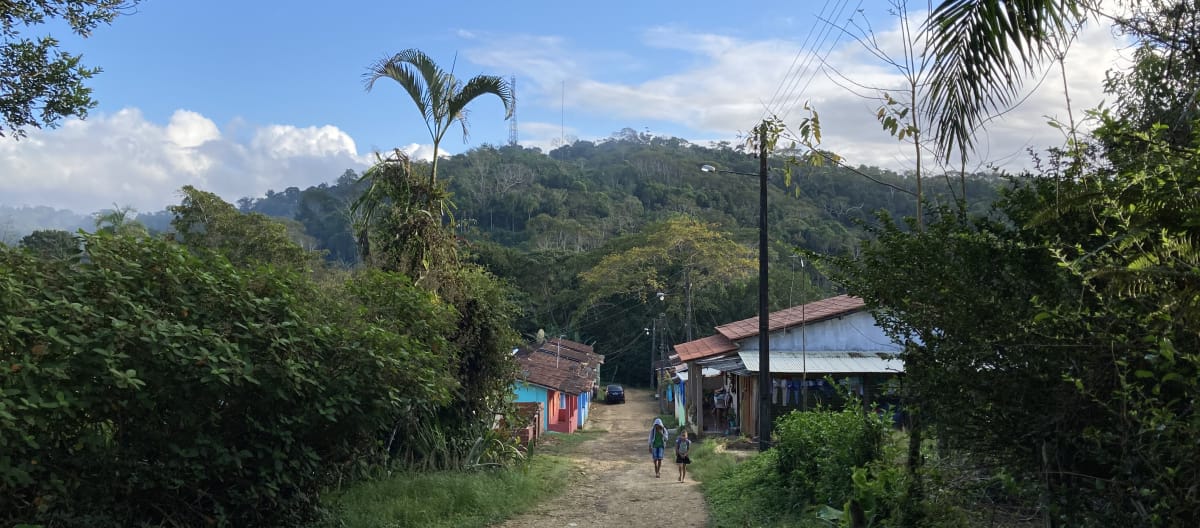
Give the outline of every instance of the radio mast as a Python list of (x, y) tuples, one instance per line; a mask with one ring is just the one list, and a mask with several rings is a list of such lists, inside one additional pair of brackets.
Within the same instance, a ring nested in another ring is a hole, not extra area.
[(512, 109), (513, 111), (510, 120), (508, 143), (509, 146), (516, 146), (518, 143), (518, 126), (516, 110), (517, 108), (517, 100), (516, 79), (515, 75), (510, 77), (510, 86), (512, 98)]

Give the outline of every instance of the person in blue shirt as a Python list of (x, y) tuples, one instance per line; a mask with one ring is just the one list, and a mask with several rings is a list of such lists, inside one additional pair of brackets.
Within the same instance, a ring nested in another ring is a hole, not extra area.
[(656, 418), (651, 429), (648, 440), (650, 453), (653, 461), (656, 479), (660, 477), (661, 467), (665, 448), (668, 438), (668, 433), (661, 419)]

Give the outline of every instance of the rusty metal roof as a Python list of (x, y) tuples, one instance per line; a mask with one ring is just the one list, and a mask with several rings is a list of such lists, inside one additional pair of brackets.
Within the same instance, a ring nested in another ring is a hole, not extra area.
[[(865, 309), (865, 303), (861, 298), (845, 295), (841, 295), (793, 307), (770, 313), (768, 319), (770, 332), (781, 330), (804, 323), (808, 324)], [(736, 341), (759, 334), (759, 318), (756, 316), (716, 327), (717, 332), (731, 341)]]
[(732, 352), (737, 350), (737, 345), (721, 334), (717, 334), (712, 336), (675, 345), (674, 348), (680, 360), (686, 362)]
[(519, 367), (518, 379), (553, 389), (574, 394), (578, 394), (591, 391), (594, 383), (591, 369), (584, 367), (579, 363), (562, 357), (558, 358), (541, 353), (536, 353), (516, 357)]
[[(738, 347), (735, 341), (759, 335), (758, 316), (715, 327), (718, 334), (676, 345), (674, 348), (680, 360), (685, 362), (714, 357), (736, 351)], [(800, 325), (802, 322), (807, 324), (859, 311), (865, 309), (865, 303), (861, 298), (845, 295), (841, 295), (774, 312), (769, 315), (769, 331), (773, 332)]]

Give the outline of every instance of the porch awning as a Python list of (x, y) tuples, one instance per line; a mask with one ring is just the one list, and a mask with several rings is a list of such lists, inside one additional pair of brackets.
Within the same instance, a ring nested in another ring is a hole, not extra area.
[[(702, 368), (702, 373), (704, 377), (714, 377), (720, 375), (721, 371), (711, 368)], [(676, 377), (683, 381), (687, 381), (689, 376), (688, 370), (684, 369), (676, 372)]]
[(744, 364), (740, 357), (735, 354), (733, 355), (699, 360), (698, 363), (704, 367), (707, 373), (709, 369), (734, 374), (744, 374), (748, 373)]
[[(806, 352), (798, 351), (779, 351), (771, 350), (770, 355), (769, 369), (773, 373), (846, 374), (895, 374), (904, 372), (904, 363), (891, 352), (849, 351), (828, 351)], [(759, 354), (756, 350), (738, 353), (745, 369), (751, 372), (759, 372)]]

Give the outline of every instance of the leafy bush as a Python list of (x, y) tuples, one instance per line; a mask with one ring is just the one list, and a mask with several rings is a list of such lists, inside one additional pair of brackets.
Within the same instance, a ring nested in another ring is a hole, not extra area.
[(885, 421), (873, 413), (864, 414), (853, 399), (841, 411), (822, 410), (810, 412), (794, 411), (778, 419), (776, 430), (779, 437), (775, 448), (779, 453), (778, 470), (795, 500), (810, 505), (828, 505), (839, 507), (851, 497), (853, 468), (864, 466), (880, 457), (885, 433), (887, 429)]
[(308, 281), (291, 272), (268, 268), (238, 269), (221, 256), (197, 256), (168, 242), (97, 235), (84, 237), (86, 252), (83, 262), (38, 260), (26, 253), (0, 248), (0, 467), (0, 524), (38, 523), (50, 526), (222, 525), (243, 526), (286, 526), (304, 523), (317, 513), (319, 490), (340, 474), (355, 471), (380, 453), (383, 441), (397, 427), (394, 419), (422, 406), (449, 402), (449, 372), (438, 352), (448, 346), (442, 338), (453, 323), (453, 312), (402, 279), (369, 273), (350, 283), (343, 294), (323, 296)]

